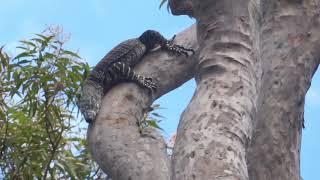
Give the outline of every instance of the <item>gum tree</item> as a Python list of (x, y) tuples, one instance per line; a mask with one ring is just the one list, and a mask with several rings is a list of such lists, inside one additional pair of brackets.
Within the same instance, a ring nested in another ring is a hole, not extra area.
[[(187, 15), (196, 18), (196, 24), (177, 35), (176, 43), (196, 49), (196, 54), (189, 58), (175, 57), (159, 51), (150, 53), (136, 69), (143, 74), (150, 75), (156, 79), (159, 87), (156, 93), (152, 95), (135, 85), (129, 83), (116, 86), (104, 97), (102, 108), (95, 122), (89, 126), (88, 135), (89, 146), (95, 159), (105, 172), (115, 179), (253, 179), (264, 180), (275, 179), (300, 180), (300, 158), (301, 132), (303, 124), (304, 99), (313, 75), (319, 64), (319, 24), (319, 10), (320, 2), (316, 0), (202, 0), (169, 0), (168, 4), (173, 15)], [(154, 100), (194, 77), (198, 86), (192, 99), (181, 116), (172, 158), (167, 157), (164, 140), (153, 128), (146, 129), (145, 133), (152, 136), (140, 136), (136, 123), (143, 115), (145, 110)]]

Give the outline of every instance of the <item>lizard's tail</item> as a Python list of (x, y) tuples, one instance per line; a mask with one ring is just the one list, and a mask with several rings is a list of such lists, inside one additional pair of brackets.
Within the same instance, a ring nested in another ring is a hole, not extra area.
[(103, 97), (103, 87), (97, 83), (93, 81), (87, 79), (84, 83), (80, 94), (80, 98), (77, 104), (86, 121), (86, 122), (90, 123), (94, 121), (95, 120), (101, 106), (101, 102)]

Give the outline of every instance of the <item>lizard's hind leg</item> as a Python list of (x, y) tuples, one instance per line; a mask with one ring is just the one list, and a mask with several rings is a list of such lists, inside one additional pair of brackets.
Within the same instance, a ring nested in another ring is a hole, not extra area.
[(118, 81), (116, 80), (123, 81), (129, 81), (134, 82), (143, 87), (147, 88), (152, 91), (156, 89), (156, 85), (151, 77), (145, 77), (141, 75), (135, 73), (130, 67), (130, 66), (125, 63), (121, 62), (117, 62), (113, 64), (112, 65), (108, 71), (113, 81)]

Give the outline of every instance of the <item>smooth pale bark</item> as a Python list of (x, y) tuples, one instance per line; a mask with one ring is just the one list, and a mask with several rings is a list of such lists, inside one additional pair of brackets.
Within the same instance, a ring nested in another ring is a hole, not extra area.
[[(147, 55), (143, 60), (134, 70), (144, 75), (153, 77), (159, 87), (152, 98), (146, 89), (145, 90), (132, 83), (123, 83), (111, 89), (104, 97), (102, 107), (95, 122), (89, 126), (87, 137), (90, 151), (97, 162), (103, 170), (105, 172), (114, 179), (119, 180), (147, 180), (151, 179), (158, 180), (165, 180), (170, 179), (170, 162), (167, 156), (165, 143), (163, 139), (155, 129), (147, 129), (146, 136), (141, 136), (138, 130), (137, 121), (142, 118), (144, 110), (148, 108), (155, 99), (168, 92), (176, 88), (194, 76), (193, 71), (195, 64), (193, 56), (187, 58), (183, 56), (177, 57), (174, 55), (169, 55), (165, 52), (157, 51)], [(197, 49), (195, 26), (194, 26), (178, 34), (175, 42), (189, 48)]]
[(260, 45), (263, 75), (261, 81), (261, 92), (259, 97), (258, 110), (256, 118), (257, 125), (254, 129), (254, 133), (252, 139), (252, 144), (247, 156), (248, 162), (250, 179), (255, 180), (300, 180), (300, 156), (301, 132), (303, 120), (304, 102), (305, 95), (309, 87), (313, 75), (319, 63), (320, 47), (320, 20), (319, 16), (320, 0), (293, 0), (289, 1), (281, 0), (262, 0), (260, 9), (262, 16), (261, 26)]
[[(104, 98), (102, 109), (95, 123), (90, 126), (88, 132), (89, 147), (95, 159), (104, 171), (116, 179), (158, 179), (183, 179), (270, 180), (298, 180), (300, 176), (300, 154), (301, 130), (303, 119), (304, 98), (314, 73), (319, 63), (320, 49), (320, 0), (314, 0), (229, 0), (168, 0), (173, 14), (178, 15), (184, 14), (197, 18), (197, 43), (194, 27), (181, 33), (177, 40), (178, 44), (194, 48), (199, 45), (196, 55), (192, 58), (176, 58), (161, 52), (150, 53), (136, 70), (145, 74), (151, 74), (158, 82), (159, 88), (153, 98), (136, 85), (129, 83), (120, 85), (112, 89)], [(181, 117), (171, 164), (166, 155), (164, 141), (153, 128), (149, 132), (154, 138), (140, 136), (136, 124), (137, 119), (141, 118), (144, 110), (157, 98), (182, 84), (194, 76), (196, 77), (197, 88), (192, 100)]]
[[(248, 0), (204, 0), (200, 1), (193, 1), (193, 6), (192, 14), (197, 20), (197, 27), (199, 47), (199, 52), (197, 61), (198, 67), (196, 74), (197, 89), (190, 103), (182, 115), (178, 129), (176, 142), (173, 153), (173, 160), (172, 164), (173, 174), (172, 179), (215, 179), (213, 180), (224, 179), (228, 180), (237, 179), (248, 180), (248, 175), (246, 161), (246, 150), (252, 130), (252, 121), (255, 114), (257, 97), (256, 66), (256, 60), (253, 55), (250, 23), (249, 19)], [(178, 1), (169, 3), (178, 6)], [(173, 13), (178, 12), (173, 9)], [(184, 4), (183, 7), (189, 7)], [(182, 12), (180, 8), (178, 13)]]
[[(257, 90), (251, 92), (253, 103), (247, 105), (242, 101), (244, 109), (250, 110), (254, 131), (251, 144), (247, 154), (249, 177), (253, 180), (291, 180), (300, 179), (300, 153), (301, 131), (303, 120), (304, 99), (314, 73), (319, 63), (319, 44), (320, 40), (319, 25), (319, 1), (313, 0), (304, 1), (300, 0), (267, 0), (259, 1), (252, 0), (248, 7), (251, 19), (250, 23), (251, 39), (254, 45), (252, 54), (256, 61), (251, 64), (254, 68), (251, 72), (255, 73), (252, 77), (248, 76), (248, 81), (256, 85)], [(224, 174), (225, 169), (234, 168), (236, 163), (233, 158), (231, 163), (226, 163), (227, 168), (223, 164), (209, 158), (215, 155), (203, 153), (203, 142), (208, 142), (206, 137), (220, 139), (220, 135), (211, 134), (202, 130), (202, 122), (206, 123), (208, 114), (214, 119), (225, 110), (217, 112), (208, 108), (211, 99), (207, 97), (208, 91), (214, 92), (220, 97), (224, 98), (224, 94), (219, 92), (219, 86), (216, 81), (220, 77), (221, 68), (215, 68), (217, 76), (211, 80), (216, 89), (203, 88), (199, 77), (196, 94), (183, 115), (179, 127), (176, 145), (174, 150), (173, 177), (177, 179), (182, 178), (189, 179), (213, 179), (207, 174)], [(201, 65), (202, 49), (209, 46), (203, 54), (207, 58), (217, 50), (209, 45), (217, 43), (223, 39), (227, 39), (216, 30), (220, 27), (216, 20), (220, 17), (225, 24), (223, 28), (226, 29), (231, 26), (237, 26), (235, 22), (239, 15), (241, 8), (248, 4), (244, 1), (218, 1), (170, 0), (171, 11), (177, 15), (186, 14), (197, 18), (198, 38), (200, 50), (199, 60)], [(222, 145), (212, 146), (211, 150), (215, 152), (217, 157), (222, 152), (227, 155), (226, 146), (229, 142), (224, 141)], [(245, 175), (235, 175), (234, 179), (246, 179), (246, 167), (243, 163), (238, 168)], [(236, 46), (228, 46), (227, 57), (235, 53), (231, 51), (238, 51)], [(231, 127), (238, 118), (232, 115), (227, 122)], [(236, 153), (242, 153), (245, 146), (240, 143), (240, 148), (234, 145)], [(240, 124), (242, 129), (251, 129), (250, 118), (247, 124)], [(214, 179), (232, 179), (223, 175)], [(239, 100), (236, 94), (230, 94), (230, 98), (235, 97), (235, 101)], [(217, 57), (213, 57), (211, 61), (215, 61), (221, 63)], [(230, 17), (226, 13), (225, 9), (232, 11)], [(225, 84), (230, 83), (231, 78), (221, 80), (225, 80)], [(222, 156), (221, 161), (228, 160), (227, 156)], [(245, 90), (250, 91), (250, 86), (243, 86)], [(231, 109), (238, 106), (230, 103)], [(211, 127), (219, 127), (208, 124), (207, 130)], [(201, 67), (196, 73), (201, 75)], [(231, 24), (228, 17), (234, 20)], [(226, 34), (230, 39), (234, 36)], [(226, 68), (232, 70), (232, 65)], [(201, 158), (195, 158), (198, 153)], [(221, 38), (210, 38), (217, 36)], [(254, 107), (257, 112), (255, 116)], [(250, 131), (246, 135), (250, 136)]]

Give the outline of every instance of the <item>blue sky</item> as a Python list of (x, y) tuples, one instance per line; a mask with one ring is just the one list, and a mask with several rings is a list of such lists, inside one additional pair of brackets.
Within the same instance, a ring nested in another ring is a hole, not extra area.
[[(16, 46), (17, 41), (26, 38), (31, 37), (33, 33), (40, 33), (49, 25), (59, 25), (63, 26), (65, 32), (71, 33), (71, 39), (67, 46), (74, 50), (78, 50), (81, 56), (92, 65), (96, 64), (109, 50), (120, 42), (124, 40), (138, 36), (147, 29), (152, 29), (160, 31), (164, 36), (169, 37), (194, 23), (195, 21), (185, 16), (178, 17), (170, 15), (164, 6), (160, 11), (158, 8), (161, 0), (118, 1), (120, 0), (30, 0), (0, 0), (1, 4), (0, 9), (0, 45), (7, 44), (7, 49), (14, 53), (12, 47)], [(320, 171), (320, 142), (318, 138), (320, 137), (320, 72), (317, 72), (313, 79), (312, 86), (307, 95), (305, 109), (305, 120), (306, 128), (303, 132), (303, 137), (301, 159), (301, 163), (302, 177), (306, 180), (316, 180), (320, 178), (318, 174)], [(182, 86), (161, 98), (157, 101), (161, 106), (167, 108), (158, 112), (167, 118), (161, 124), (166, 131), (165, 136), (169, 136), (175, 132), (180, 115), (190, 100), (195, 88), (195, 81), (189, 81)]]

